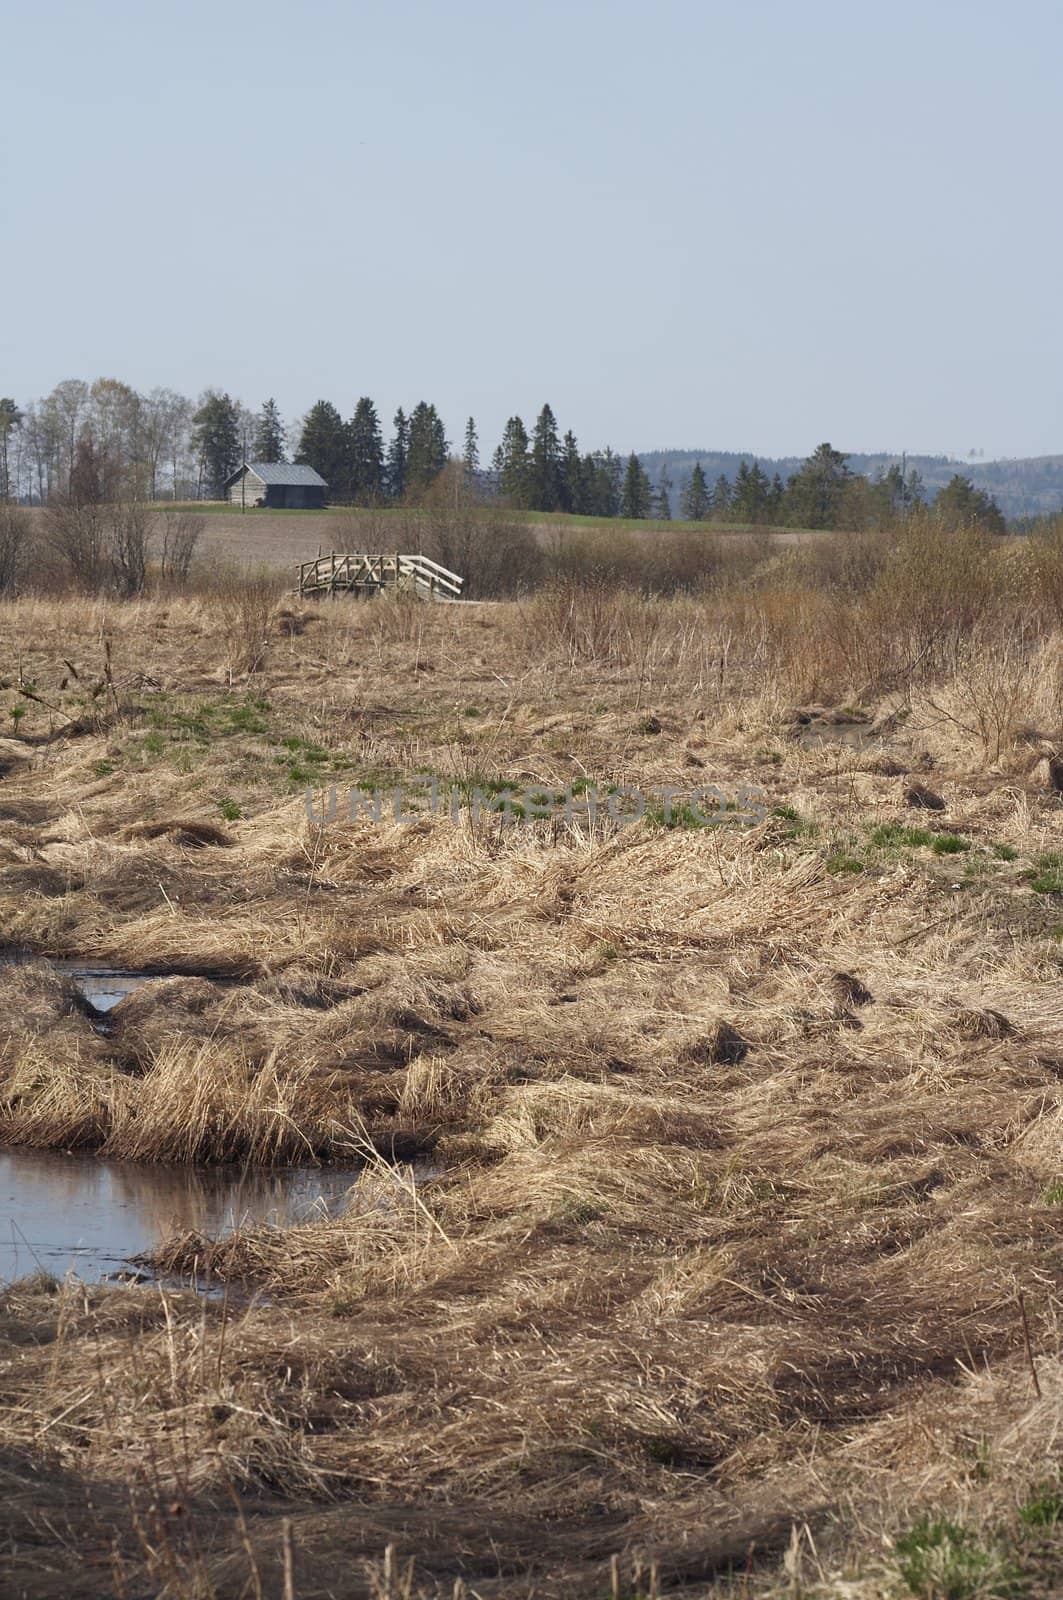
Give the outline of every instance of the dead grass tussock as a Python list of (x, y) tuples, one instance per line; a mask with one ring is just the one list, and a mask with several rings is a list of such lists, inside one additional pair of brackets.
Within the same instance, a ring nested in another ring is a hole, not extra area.
[[(50, 1473), (97, 1591), (116, 1527), (127, 1591), (235, 1594), (281, 1591), (282, 1515), (292, 1516), (298, 1594), (383, 1585), (383, 1546), (418, 1560), (413, 1589), (448, 1592), (457, 1574), (479, 1593), (609, 1593), (614, 1552), (620, 1585), (702, 1593), (793, 1594), (892, 1600), (902, 1579), (903, 1541), (924, 1515), (982, 1533), (945, 1544), (1013, 1563), (1050, 1594), (1051, 1528), (1038, 1546), (1021, 1513), (1057, 1462), (1061, 1070), (1057, 799), (1026, 775), (1020, 721), (1051, 735), (1054, 639), (1017, 632), (984, 585), (983, 551), (964, 547), (962, 629), (948, 608), (934, 549), (925, 597), (903, 614), (870, 572), (840, 598), (789, 568), (785, 588), (657, 602), (579, 593), (556, 638), (558, 597), (510, 610), (323, 611), (315, 626), (271, 634), (253, 704), (216, 675), (224, 652), (203, 601), (121, 608), (69, 601), (0, 607), (0, 644), (57, 697), (67, 654), (81, 672), (106, 625), (124, 681), (148, 673), (168, 696), (81, 733), (37, 706), (19, 733), (39, 741), (0, 783), (0, 909), (10, 939), (159, 975), (113, 1013), (105, 1036), (47, 968), (5, 968), (0, 1131), (9, 1140), (157, 1160), (366, 1158), (343, 1216), (295, 1228), (171, 1240), (159, 1262), (230, 1283), (229, 1305), (151, 1290), (9, 1289), (0, 1300), (1, 1464), (15, 1485), (4, 1506), (18, 1558), (58, 1595), (82, 1582), (26, 1486)], [(308, 822), (299, 773), (308, 762), (316, 791), (403, 768), (500, 781), (759, 782), (776, 813), (754, 829), (473, 826), (436, 817), (403, 826)], [(864, 752), (786, 737), (799, 697), (862, 692), (887, 731)], [(918, 814), (903, 803), (913, 773), (945, 797), (945, 812)], [(1034, 1396), (1015, 1291), (1024, 1289), (1042, 1401)], [(440, 1171), (412, 1185), (401, 1156), (434, 1150)], [(71, 875), (55, 895), (14, 876), (28, 867)], [(920, 826), (967, 846), (938, 856)]]

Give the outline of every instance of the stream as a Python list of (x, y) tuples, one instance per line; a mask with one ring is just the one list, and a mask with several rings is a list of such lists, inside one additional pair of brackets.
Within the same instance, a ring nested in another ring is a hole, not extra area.
[[(318, 1167), (263, 1168), (166, 1166), (101, 1159), (93, 1154), (56, 1152), (10, 1146), (0, 1147), (0, 1285), (42, 1270), (62, 1279), (70, 1270), (87, 1283), (138, 1272), (130, 1259), (151, 1251), (170, 1236), (193, 1230), (214, 1240), (245, 1225), (284, 1227), (343, 1212), (345, 1197), (360, 1176), (357, 1167)], [(107, 1032), (106, 1014), (143, 984), (164, 975), (120, 969), (70, 959), (52, 958), (46, 964), (69, 980), (100, 1017), (99, 1030)]]
[(319, 1167), (277, 1169), (203, 1168), (153, 1165), (106, 1160), (95, 1156), (8, 1147), (0, 1148), (0, 1284), (43, 1270), (62, 1278), (69, 1270), (88, 1283), (130, 1271), (129, 1259), (150, 1250), (174, 1234), (193, 1229), (214, 1239), (241, 1225), (256, 1224), (282, 1227), (341, 1212), (346, 1194), (358, 1178), (357, 1170)]

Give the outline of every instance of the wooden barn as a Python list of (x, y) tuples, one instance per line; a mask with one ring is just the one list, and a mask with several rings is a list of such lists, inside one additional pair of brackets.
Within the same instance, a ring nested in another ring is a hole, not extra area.
[(306, 465), (283, 463), (246, 462), (225, 481), (225, 494), (230, 503), (250, 508), (264, 507), (278, 509), (318, 509), (324, 506), (327, 484), (314, 469)]

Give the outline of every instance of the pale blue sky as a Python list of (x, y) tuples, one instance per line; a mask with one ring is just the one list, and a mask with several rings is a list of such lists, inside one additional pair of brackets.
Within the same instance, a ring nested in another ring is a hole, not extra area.
[(288, 417), (327, 396), (348, 416), (359, 394), (372, 394), (388, 423), (396, 405), (433, 399), (456, 440), (470, 411), (489, 450), (512, 411), (530, 421), (545, 398), (585, 446), (744, 448), (766, 454), (804, 453), (825, 437), (846, 448), (1031, 454), (1063, 451), (1060, 158), (1063, 129), (1063, 8), (1049, 0), (788, 0), (524, 0), (360, 0), (211, 0), (0, 0), (0, 391), (26, 401), (68, 376), (116, 375), (141, 388), (224, 386), (253, 408), (273, 393)]

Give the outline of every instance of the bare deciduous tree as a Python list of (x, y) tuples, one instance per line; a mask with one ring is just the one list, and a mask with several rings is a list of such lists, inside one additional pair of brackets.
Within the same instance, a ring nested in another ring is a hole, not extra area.
[(29, 551), (31, 535), (31, 521), (27, 513), (20, 507), (10, 504), (0, 503), (0, 593), (10, 592), (16, 589), (24, 570)]
[(161, 552), (161, 574), (164, 582), (182, 586), (187, 583), (195, 553), (202, 529), (202, 519), (192, 514), (172, 513), (164, 516), (163, 523), (164, 530)]
[(146, 580), (152, 527), (150, 514), (143, 503), (133, 503), (107, 507), (107, 520), (109, 524), (109, 556), (116, 589), (122, 597), (129, 598), (143, 592)]
[(105, 508), (95, 503), (75, 503), (67, 501), (53, 501), (47, 507), (44, 519), (44, 545), (56, 560), (62, 573), (75, 587), (94, 591), (100, 588), (105, 569), (106, 545)]

